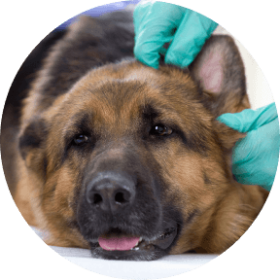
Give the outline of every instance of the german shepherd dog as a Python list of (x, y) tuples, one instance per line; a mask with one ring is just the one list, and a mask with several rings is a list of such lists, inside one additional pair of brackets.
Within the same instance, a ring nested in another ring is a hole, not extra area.
[[(250, 107), (246, 91), (244, 68), (239, 52), (233, 40), (226, 35), (212, 36), (194, 61), (186, 70), (162, 63), (158, 70), (145, 66), (133, 58), (134, 37), (132, 13), (127, 11), (119, 11), (96, 18), (82, 16), (66, 31), (46, 43), (44, 54), (40, 54), (37, 47), (31, 55), (34, 59), (24, 64), (25, 70), (36, 69), (37, 61), (44, 57), (41, 68), (33, 79), (20, 71), (10, 91), (3, 114), (1, 140), (3, 165), (8, 184), (19, 210), (28, 223), (48, 232), (45, 242), (50, 245), (91, 249), (93, 257), (108, 259), (137, 260), (153, 260), (169, 254), (180, 254), (193, 250), (202, 253), (221, 253), (235, 243), (252, 223), (262, 208), (268, 193), (258, 186), (241, 185), (235, 181), (231, 169), (231, 155), (234, 144), (245, 135), (233, 130), (215, 119), (221, 114), (238, 112)], [(15, 84), (30, 83), (29, 91), (22, 91)]]

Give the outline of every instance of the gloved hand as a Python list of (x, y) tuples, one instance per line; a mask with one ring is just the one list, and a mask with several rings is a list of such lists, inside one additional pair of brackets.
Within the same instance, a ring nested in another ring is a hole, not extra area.
[(275, 103), (274, 103), (256, 110), (247, 109), (239, 113), (232, 114), (228, 113), (220, 116), (217, 119), (228, 126), (243, 133), (247, 133), (246, 137), (238, 141), (235, 146), (233, 152), (233, 173), (239, 183), (254, 185), (253, 184), (261, 186), (267, 190), (271, 189), (273, 183), (277, 168), (279, 156), (280, 137), (279, 132), (279, 123)]
[[(137, 59), (148, 66), (158, 69), (159, 65), (160, 54), (165, 55), (165, 63), (176, 65), (183, 68), (188, 66), (194, 59), (201, 49), (205, 42), (211, 35), (218, 24), (206, 17), (186, 8), (172, 4), (161, 2), (141, 1), (136, 7), (134, 11), (135, 41), (134, 54)], [(167, 51), (163, 45), (172, 41)]]

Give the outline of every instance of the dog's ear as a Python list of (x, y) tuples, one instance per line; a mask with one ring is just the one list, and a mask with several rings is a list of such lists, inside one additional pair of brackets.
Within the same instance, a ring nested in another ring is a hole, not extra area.
[(224, 113), (234, 113), (250, 107), (246, 91), (246, 83), (244, 67), (240, 53), (232, 38), (226, 35), (218, 35), (216, 36), (212, 36), (206, 43), (199, 54), (189, 68), (194, 79), (202, 89), (205, 101), (215, 116), (216, 117)]
[(226, 113), (236, 113), (250, 107), (249, 101), (246, 91), (246, 83), (244, 67), (241, 56), (236, 45), (231, 37), (224, 35), (211, 36), (199, 54), (189, 68), (192, 76), (202, 90), (205, 106), (210, 109), (214, 117), (214, 127), (224, 148), (230, 151), (238, 139), (244, 137), (245, 135), (238, 132), (215, 120), (220, 115)]
[(46, 138), (47, 138), (47, 127), (45, 121), (40, 119), (36, 119), (31, 122), (25, 127), (20, 135), (19, 140), (19, 149), (21, 156), (25, 162), (26, 166), (37, 172), (41, 172), (44, 168), (44, 154), (43, 150)]

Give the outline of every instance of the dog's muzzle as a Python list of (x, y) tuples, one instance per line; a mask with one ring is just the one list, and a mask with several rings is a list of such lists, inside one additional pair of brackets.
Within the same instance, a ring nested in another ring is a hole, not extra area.
[(175, 242), (178, 235), (178, 225), (181, 222), (176, 220), (180, 215), (174, 214), (174, 207), (171, 207), (171, 211), (164, 209), (164, 204), (162, 201), (164, 184), (152, 167), (142, 163), (136, 155), (132, 156), (130, 148), (130, 154), (118, 160), (112, 160), (105, 157), (99, 157), (95, 158), (85, 171), (77, 209), (77, 219), (80, 231), (83, 236), (89, 243), (94, 257), (107, 259), (148, 260), (155, 259), (167, 254), (171, 246)]

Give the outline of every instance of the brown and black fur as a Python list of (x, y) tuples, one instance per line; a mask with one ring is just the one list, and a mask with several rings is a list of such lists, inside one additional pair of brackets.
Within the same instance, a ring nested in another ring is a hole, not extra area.
[[(143, 65), (133, 58), (134, 35), (131, 13), (117, 12), (97, 19), (83, 17), (70, 27), (66, 34), (62, 34), (48, 51), (41, 70), (37, 73), (28, 93), (21, 104), (20, 115), (14, 113), (14, 103), (7, 101), (2, 122), (1, 144), (3, 165), (8, 184), (18, 207), (27, 222), (49, 232), (47, 244), (59, 246), (91, 248), (94, 257), (117, 259), (135, 259), (152, 260), (168, 254), (179, 254), (192, 250), (210, 253), (221, 253), (232, 245), (250, 226), (260, 211), (268, 194), (258, 186), (244, 186), (235, 181), (231, 172), (231, 151), (234, 145), (243, 135), (218, 122), (216, 118), (223, 113), (240, 111), (250, 106), (247, 95), (243, 63), (232, 39), (227, 36), (212, 36), (189, 68), (184, 70), (162, 63), (158, 71)], [(134, 184), (135, 196), (132, 204), (118, 212), (103, 212), (89, 205), (90, 183), (103, 172), (112, 172), (129, 179)], [(176, 229), (176, 236), (168, 248), (153, 243), (137, 252), (121, 253), (103, 251), (95, 245), (98, 236), (112, 233), (117, 234), (143, 236), (145, 240), (149, 240), (171, 227)], [(164, 125), (169, 132), (159, 136), (154, 130), (155, 125)], [(80, 135), (86, 136), (86, 142), (78, 146), (74, 140)]]

